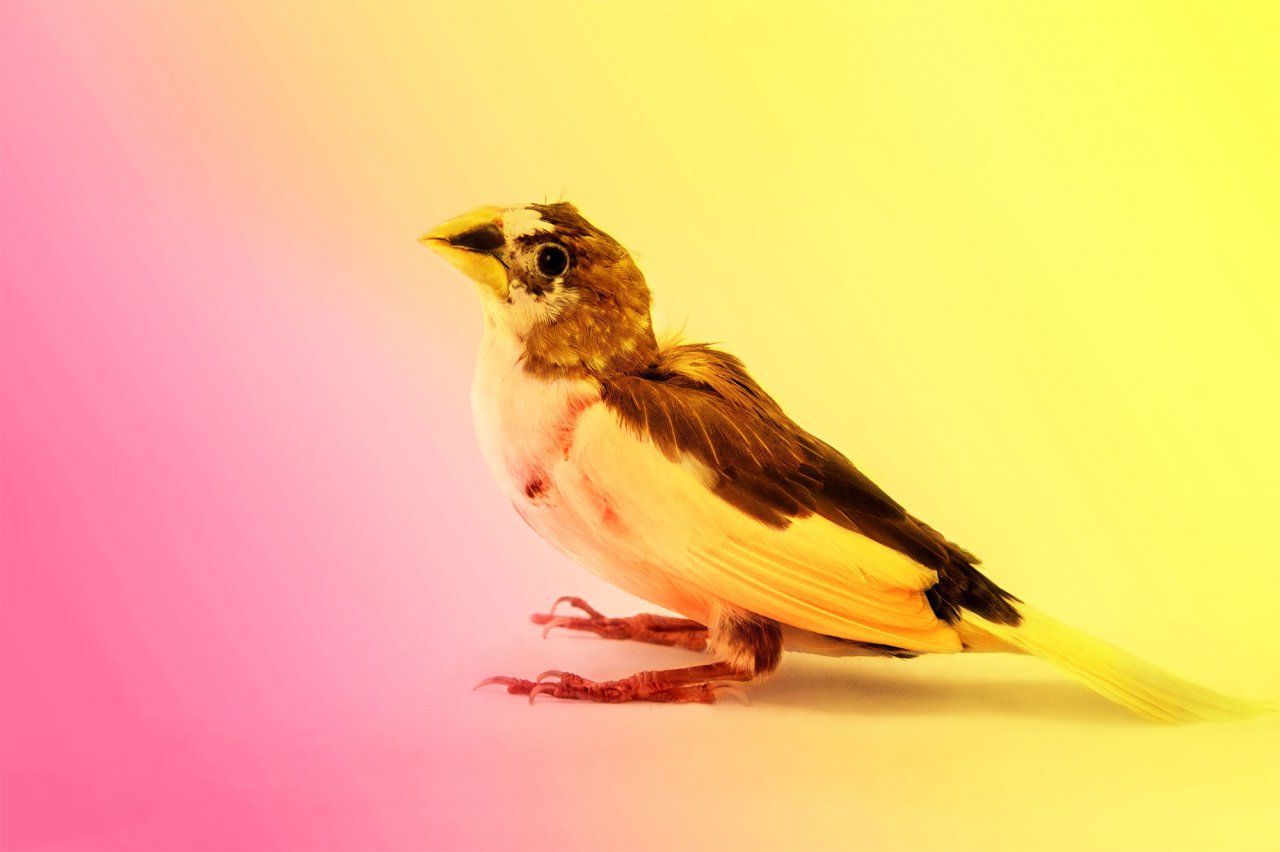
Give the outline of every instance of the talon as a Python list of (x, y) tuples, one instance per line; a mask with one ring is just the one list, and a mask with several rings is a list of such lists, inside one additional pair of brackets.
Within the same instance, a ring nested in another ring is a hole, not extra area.
[(542, 632), (542, 638), (546, 639), (551, 630), (557, 627), (562, 627), (572, 623), (571, 617), (555, 617), (545, 622), (545, 626)]
[(548, 678), (555, 677), (558, 681), (563, 679), (569, 674), (565, 672), (557, 670), (547, 670), (536, 676), (535, 681), (536, 684), (542, 684), (543, 681)]
[(493, 676), (482, 680), (473, 687), (473, 691), (478, 690), (484, 687), (492, 685), (501, 685), (508, 686), (513, 684), (514, 678), (499, 676)]
[(539, 694), (550, 693), (554, 695), (555, 690), (559, 684), (557, 683), (539, 683), (532, 688), (529, 693), (529, 702), (531, 706)]
[(556, 610), (559, 605), (563, 603), (567, 603), (571, 606), (580, 610), (595, 618), (604, 618), (604, 615), (589, 605), (586, 601), (581, 598), (573, 596), (562, 596), (555, 601), (549, 611), (550, 615), (554, 616)]
[(473, 691), (492, 685), (500, 685), (506, 687), (507, 691), (512, 694), (519, 694), (526, 691), (534, 686), (532, 682), (517, 678), (502, 676), (495, 676), (484, 679), (473, 687)]
[(726, 682), (717, 682), (709, 684), (712, 693), (716, 694), (718, 690), (723, 690), (731, 694), (741, 703), (745, 706), (751, 706), (750, 698), (744, 689), (737, 684)]

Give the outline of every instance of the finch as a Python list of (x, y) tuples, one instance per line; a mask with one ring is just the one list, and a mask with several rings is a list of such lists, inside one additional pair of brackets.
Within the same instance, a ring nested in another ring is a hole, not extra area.
[(484, 315), (484, 331), (471, 395), (476, 431), (484, 461), (519, 515), (548, 542), (615, 586), (684, 617), (646, 614), (609, 619), (578, 598), (562, 598), (582, 615), (535, 614), (534, 623), (634, 640), (710, 651), (712, 663), (600, 681), (552, 670), (532, 679), (495, 676), (484, 681), (516, 694), (602, 702), (714, 702), (720, 692), (765, 679), (778, 668), (784, 650), (836, 656), (894, 656), (996, 651), (1036, 655), (1144, 718), (1172, 722), (1248, 717), (1272, 709), (1267, 703), (1232, 699), (1172, 675), (1034, 610), (983, 574), (975, 556), (910, 514), (835, 449), (792, 421), (735, 357), (706, 345), (661, 340), (653, 332), (647, 281), (627, 250), (566, 203), (481, 208), (446, 221), (419, 240), (476, 283)]

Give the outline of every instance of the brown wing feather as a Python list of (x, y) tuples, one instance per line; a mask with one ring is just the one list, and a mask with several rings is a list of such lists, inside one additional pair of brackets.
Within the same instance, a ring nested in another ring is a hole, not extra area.
[(737, 358), (704, 345), (680, 344), (660, 348), (656, 363), (642, 373), (602, 376), (603, 401), (633, 430), (652, 439), (672, 461), (683, 455), (693, 456), (716, 473), (715, 493), (733, 506), (769, 526), (784, 528), (794, 519), (816, 514), (898, 551), (938, 573), (938, 582), (925, 592), (936, 616), (954, 624), (962, 607), (997, 623), (1016, 624), (1020, 617), (1009, 601), (1016, 600), (976, 569), (980, 560), (908, 513), (834, 448), (803, 430), (755, 382)]

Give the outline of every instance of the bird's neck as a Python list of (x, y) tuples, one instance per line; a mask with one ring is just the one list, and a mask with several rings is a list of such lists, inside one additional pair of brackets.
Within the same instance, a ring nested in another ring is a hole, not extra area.
[(647, 306), (641, 311), (614, 305), (605, 310), (581, 311), (567, 311), (551, 323), (536, 326), (521, 341), (524, 349), (523, 370), (544, 378), (580, 379), (641, 372), (656, 361), (657, 347)]

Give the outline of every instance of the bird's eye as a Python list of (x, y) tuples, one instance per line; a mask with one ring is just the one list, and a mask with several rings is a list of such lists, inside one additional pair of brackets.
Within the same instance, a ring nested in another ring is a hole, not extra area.
[(567, 269), (569, 265), (569, 255), (564, 248), (556, 244), (546, 244), (538, 250), (536, 260), (538, 271), (549, 279), (562, 275)]

